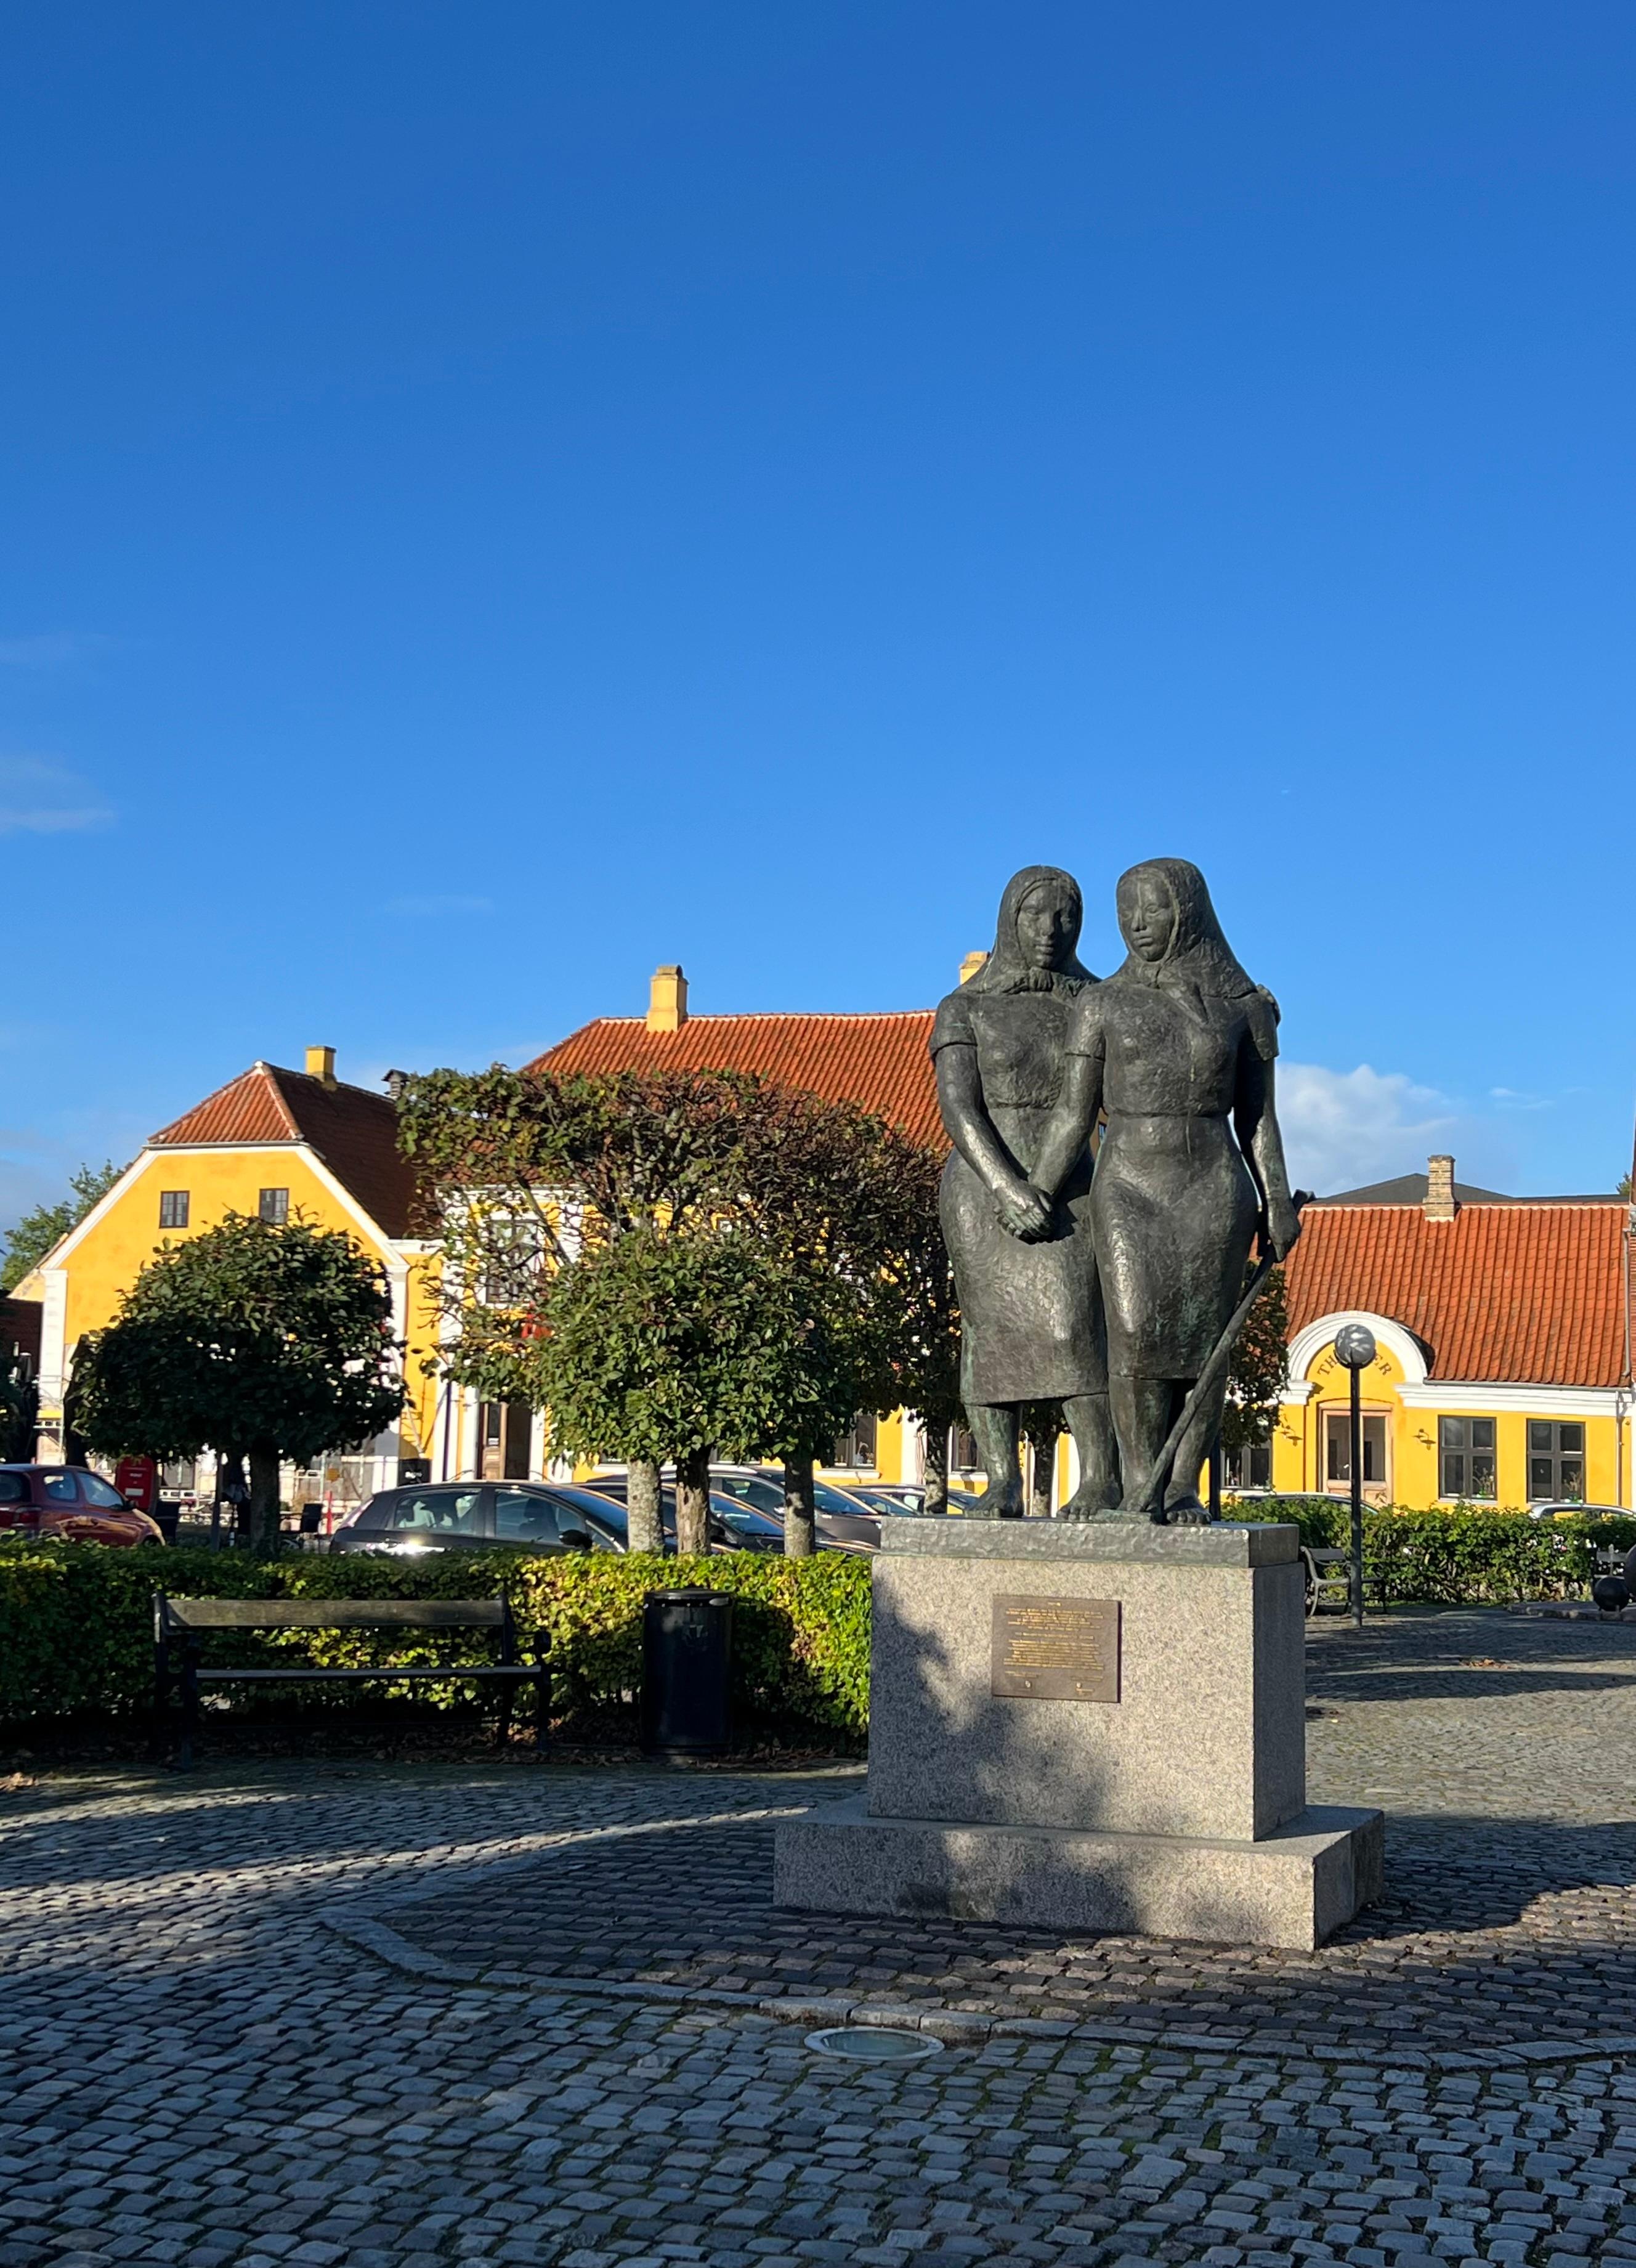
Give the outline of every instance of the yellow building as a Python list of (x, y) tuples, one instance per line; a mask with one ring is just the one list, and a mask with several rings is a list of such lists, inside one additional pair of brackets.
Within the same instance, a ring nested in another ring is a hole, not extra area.
[(436, 1249), (411, 1235), (414, 1175), (397, 1151), (395, 1107), (390, 1097), (337, 1080), (331, 1048), (312, 1048), (303, 1073), (260, 1062), (152, 1137), (119, 1181), (18, 1288), (19, 1295), (42, 1303), (40, 1369), (42, 1457), (62, 1454), (63, 1397), (77, 1341), (113, 1320), (122, 1296), (157, 1250), (217, 1224), (229, 1211), (279, 1221), (298, 1211), (324, 1227), (345, 1230), (384, 1267), (392, 1291), (394, 1336), (408, 1342), (407, 1378), (411, 1399), (398, 1428), (308, 1481), (345, 1498), (397, 1482), (401, 1460), (431, 1457), (438, 1418), (437, 1384), (423, 1376), (421, 1357), (437, 1343), (438, 1325), (432, 1298)]
[(1349, 1375), (1332, 1353), (1336, 1333), (1345, 1322), (1364, 1322), (1376, 1338), (1377, 1359), (1361, 1376), (1362, 1482), (1367, 1499), (1420, 1509), (1462, 1503), (1516, 1507), (1564, 1500), (1628, 1508), (1636, 1500), (1632, 1469), (1632, 1208), (1614, 1197), (1515, 1199), (1455, 1182), (1453, 1158), (1433, 1157), (1426, 1174), (1322, 1200), (1306, 1211), (1302, 1237), (1286, 1270), (1290, 1324), (1288, 1381), (1271, 1450), (1244, 1459), (1234, 1478), (1286, 1493), (1350, 1493)]

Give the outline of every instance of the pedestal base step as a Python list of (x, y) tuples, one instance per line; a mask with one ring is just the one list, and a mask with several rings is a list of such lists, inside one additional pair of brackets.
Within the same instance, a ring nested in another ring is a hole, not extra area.
[(1085, 1830), (871, 1817), (860, 1794), (778, 1826), (776, 1840), (774, 1903), (779, 1907), (821, 1911), (954, 1918), (1069, 1933), (1114, 1933), (1310, 1950), (1382, 1895), (1384, 1819), (1379, 1810), (1312, 1806), (1262, 1841), (1242, 1842)]

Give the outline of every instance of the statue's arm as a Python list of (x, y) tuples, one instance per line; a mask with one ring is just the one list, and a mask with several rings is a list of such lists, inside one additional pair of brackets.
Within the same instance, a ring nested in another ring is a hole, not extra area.
[(1049, 1209), (1031, 1188), (999, 1136), (983, 1102), (976, 1048), (966, 1044), (947, 1044), (939, 1049), (936, 1057), (937, 1086), (943, 1123), (956, 1150), (993, 1197), (1000, 1222), (1011, 1233), (1029, 1241), (1045, 1233), (1050, 1224)]
[(1102, 1055), (1073, 1053), (1065, 1057), (1062, 1086), (1030, 1177), (1035, 1186), (1053, 1199), (1085, 1151), (1102, 1106), (1104, 1067)]
[(1280, 1130), (1276, 1115), (1274, 1062), (1262, 1057), (1251, 1038), (1242, 1044), (1234, 1109), (1234, 1127), (1241, 1147), (1249, 1165), (1262, 1200), (1264, 1224), (1277, 1258), (1284, 1259), (1301, 1233), (1300, 1216), (1292, 1198)]

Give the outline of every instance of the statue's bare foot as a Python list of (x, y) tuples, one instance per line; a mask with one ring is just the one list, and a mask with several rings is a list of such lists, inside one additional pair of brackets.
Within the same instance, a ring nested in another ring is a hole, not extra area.
[(1080, 1521), (1123, 1520), (1125, 1516), (1118, 1501), (1109, 1501), (1103, 1488), (1080, 1488), (1065, 1503), (1057, 1516), (1062, 1520)]
[(1163, 1514), (1164, 1523), (1175, 1525), (1212, 1525), (1212, 1515), (1207, 1506), (1195, 1495), (1175, 1499), (1166, 1505)]
[(964, 1518), (985, 1520), (1020, 1519), (1024, 1515), (1024, 1506), (1020, 1494), (989, 1488), (963, 1506)]

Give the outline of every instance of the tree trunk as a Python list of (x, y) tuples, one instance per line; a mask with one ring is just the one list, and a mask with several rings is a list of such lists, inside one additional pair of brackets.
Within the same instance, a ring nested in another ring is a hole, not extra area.
[(804, 1558), (813, 1556), (815, 1547), (813, 1459), (809, 1456), (785, 1460), (784, 1551), (787, 1558)]
[(628, 1550), (632, 1552), (661, 1552), (663, 1546), (660, 1495), (660, 1471), (657, 1462), (632, 1461), (628, 1465)]
[(1032, 1444), (1032, 1469), (1029, 1512), (1032, 1516), (1049, 1518), (1052, 1513), (1058, 1440), (1054, 1437), (1048, 1447), (1035, 1440)]
[(280, 1518), (280, 1458), (276, 1447), (269, 1444), (253, 1445), (248, 1454), (249, 1492), (247, 1528), (249, 1549), (259, 1557), (271, 1557), (278, 1549)]
[(678, 1554), (682, 1556), (701, 1556), (709, 1550), (708, 1509), (710, 1448), (704, 1447), (678, 1457), (676, 1463), (676, 1514)]
[(948, 1428), (927, 1424), (924, 1429), (924, 1462), (925, 1510), (929, 1514), (945, 1513), (947, 1502)]

